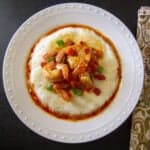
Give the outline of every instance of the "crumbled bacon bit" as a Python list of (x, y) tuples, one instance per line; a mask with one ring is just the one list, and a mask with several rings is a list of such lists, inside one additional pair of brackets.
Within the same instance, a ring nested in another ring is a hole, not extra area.
[(100, 96), (101, 90), (97, 88), (93, 88), (93, 93), (94, 93), (98, 96), (99, 94)]
[(86, 91), (89, 92), (93, 89), (91, 88), (86, 88)]
[(89, 64), (90, 67), (97, 66), (98, 64), (98, 62), (96, 60), (92, 59)]
[(69, 46), (71, 45), (74, 45), (74, 42), (72, 40), (68, 40), (64, 43)]
[(72, 48), (69, 48), (67, 54), (71, 56), (75, 56), (76, 55), (76, 51)]
[(88, 66), (89, 71), (94, 73), (95, 71), (96, 73), (96, 70), (99, 64), (98, 63), (96, 60), (92, 59), (89, 64), (89, 68)]
[(103, 55), (103, 51), (101, 50), (97, 50), (93, 48), (93, 52), (94, 54), (97, 58), (101, 58)]
[(54, 83), (55, 87), (63, 89), (70, 89), (71, 86), (69, 85), (67, 81), (63, 80), (65, 81), (57, 82)]
[(85, 48), (85, 50), (84, 50), (86, 54), (89, 54), (90, 50), (89, 48)]
[(41, 67), (43, 67), (48, 63), (45, 62), (41, 62)]
[(94, 74), (94, 77), (99, 80), (105, 80), (107, 78), (102, 74)]
[(81, 45), (85, 45), (85, 42), (81, 41), (80, 42)]
[(76, 81), (70, 81), (71, 86), (75, 88), (80, 88), (81, 86), (80, 82)]

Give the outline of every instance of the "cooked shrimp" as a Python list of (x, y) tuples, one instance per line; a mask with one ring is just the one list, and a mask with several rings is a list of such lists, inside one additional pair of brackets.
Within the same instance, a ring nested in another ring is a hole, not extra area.
[(56, 62), (58, 63), (62, 62), (65, 56), (65, 50), (61, 50), (61, 51), (57, 53), (56, 58)]
[(53, 61), (49, 63), (48, 63), (43, 66), (44, 69), (48, 72), (54, 69), (55, 69), (56, 65), (57, 64)]
[(55, 68), (56, 67), (56, 63), (53, 61), (51, 61), (51, 62), (47, 64), (47, 67), (51, 70)]
[(57, 52), (58, 51), (54, 50), (52, 51), (51, 51), (43, 55), (43, 57), (46, 61), (47, 60), (51, 57), (55, 56), (57, 53)]
[(69, 101), (71, 98), (71, 94), (65, 90), (60, 88), (59, 85), (55, 84), (54, 83), (53, 87), (56, 93), (64, 99), (64, 100)]
[(65, 90), (63, 90), (62, 88), (60, 92), (63, 98), (68, 101), (72, 98), (71, 97), (70, 93)]
[(47, 53), (43, 55), (43, 58), (47, 60), (49, 56), (49, 54)]
[(67, 64), (58, 64), (57, 63), (56, 68), (61, 70), (63, 75), (64, 79), (68, 80), (69, 78), (69, 68)]

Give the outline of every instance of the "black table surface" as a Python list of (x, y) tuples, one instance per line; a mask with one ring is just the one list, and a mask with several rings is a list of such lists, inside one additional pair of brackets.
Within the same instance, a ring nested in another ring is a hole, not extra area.
[[(130, 134), (131, 120), (131, 116), (116, 130), (110, 134), (100, 139), (91, 142), (80, 144), (68, 144), (58, 143), (44, 138), (34, 133), (23, 124), (21, 122), (16, 116), (12, 110), (9, 105), (6, 97), (4, 91), (2, 83), (2, 74), (1, 72), (0, 77), (1, 82), (0, 87), (0, 150), (11, 149), (17, 150), (24, 149), (41, 150), (46, 149), (54, 150), (59, 149), (70, 150), (82, 149), (84, 148), (90, 150), (96, 149), (107, 150), (129, 150)], [(20, 0), (0, 0), (0, 67), (2, 73), (2, 64), (5, 52), (10, 39), (13, 34), (22, 23), (29, 17), (33, 14), (40, 10), (52, 5), (64, 2), (82, 2), (92, 4), (98, 6), (107, 10), (111, 12), (123, 21), (135, 36), (136, 35), (137, 15), (137, 11), (140, 6), (150, 6), (150, 0), (96, 0), (79, 0), (75, 1), (63, 0)]]

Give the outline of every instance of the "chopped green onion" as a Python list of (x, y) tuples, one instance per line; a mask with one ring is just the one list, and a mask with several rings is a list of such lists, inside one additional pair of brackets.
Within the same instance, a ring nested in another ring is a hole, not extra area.
[(65, 44), (66, 43), (62, 40), (57, 40), (56, 42), (59, 47), (63, 47)]
[(49, 91), (53, 91), (53, 85), (49, 85), (45, 88)]
[(83, 91), (82, 90), (77, 88), (73, 88), (72, 91), (75, 95), (81, 96), (83, 93)]
[(48, 60), (48, 62), (54, 61), (55, 59), (55, 57), (50, 57)]
[(104, 68), (102, 66), (98, 66), (97, 71), (97, 72), (102, 73), (104, 72)]

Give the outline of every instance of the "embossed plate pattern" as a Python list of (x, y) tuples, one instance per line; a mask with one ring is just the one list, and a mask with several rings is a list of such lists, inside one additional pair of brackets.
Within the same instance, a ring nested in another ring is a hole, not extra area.
[[(135, 40), (131, 33), (123, 23), (117, 18), (108, 12), (100, 8), (91, 5), (79, 3), (65, 3), (49, 7), (37, 13), (31, 17), (24, 23), (21, 26), (16, 32), (12, 38), (7, 48), (4, 60), (3, 67), (3, 76), (4, 88), (9, 102), (12, 108), (18, 117), (25, 125), (38, 134), (49, 139), (61, 142), (72, 143), (77, 143), (91, 141), (104, 136), (108, 134), (114, 130), (122, 124), (132, 112), (137, 102), (142, 88), (143, 82), (143, 64), (141, 55), (139, 49)], [(122, 60), (123, 76), (121, 86), (119, 91), (115, 99), (111, 105), (102, 113), (94, 118), (82, 121), (76, 122), (72, 122), (56, 119), (55, 117), (51, 117), (36, 106), (30, 99), (31, 99), (27, 91), (25, 83), (25, 65), (26, 59), (30, 49), (36, 40), (42, 35), (49, 30), (57, 26), (71, 23), (82, 24), (88, 25), (97, 29), (101, 31), (106, 35), (113, 41), (117, 48)]]

